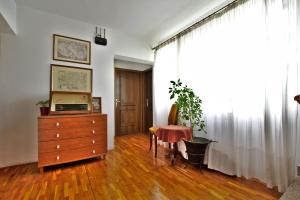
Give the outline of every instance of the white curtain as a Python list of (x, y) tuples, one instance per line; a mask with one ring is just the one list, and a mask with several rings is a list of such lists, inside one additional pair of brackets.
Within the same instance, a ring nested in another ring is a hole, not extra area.
[(174, 80), (178, 78), (177, 51), (177, 41), (173, 41), (163, 48), (159, 49), (156, 53), (155, 58), (155, 62), (153, 70), (153, 86), (154, 90), (153, 97), (154, 103), (154, 108), (153, 112), (154, 112), (153, 120), (155, 126), (166, 125), (168, 122), (168, 113), (171, 107), (171, 105), (168, 91), (170, 80)]
[(208, 156), (208, 167), (232, 175), (243, 176), (247, 178), (257, 178), (266, 183), (269, 187), (278, 186), (279, 191), (284, 191), (295, 175), (296, 167), (297, 115), (297, 103), (292, 99), (298, 92), (298, 71), (296, 59), (296, 0), (248, 0), (241, 3), (236, 7), (213, 19), (157, 51), (154, 71), (155, 123), (159, 125), (165, 122), (170, 105), (168, 93), (169, 81), (180, 77), (184, 83), (193, 88), (202, 100), (208, 134), (195, 133), (199, 136), (210, 138), (219, 141), (211, 145)]

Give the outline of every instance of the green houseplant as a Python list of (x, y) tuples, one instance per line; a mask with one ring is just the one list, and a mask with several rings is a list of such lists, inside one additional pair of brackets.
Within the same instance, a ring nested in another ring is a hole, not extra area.
[(203, 163), (206, 148), (208, 144), (212, 142), (212, 141), (205, 138), (197, 137), (194, 136), (194, 131), (197, 130), (206, 133), (205, 126), (205, 121), (203, 120), (202, 103), (201, 99), (197, 96), (193, 90), (186, 85), (184, 86), (180, 79), (176, 81), (170, 81), (171, 85), (169, 89), (170, 99), (176, 99), (175, 102), (179, 110), (179, 119), (183, 125), (187, 125), (187, 122), (191, 128), (192, 132), (192, 140), (188, 141), (184, 140), (187, 150), (188, 160), (190, 163), (201, 167)]
[(49, 109), (50, 111), (49, 106), (49, 100), (41, 100), (37, 102), (36, 105), (36, 106), (40, 106), (40, 110), (41, 116), (47, 116), (49, 113)]
[[(175, 102), (179, 110), (179, 117), (182, 122), (183, 120), (183, 124), (186, 125), (186, 121), (190, 123), (189, 124), (192, 130), (192, 134), (193, 133), (196, 127), (198, 131), (202, 131), (206, 133), (205, 128), (205, 123), (203, 119), (202, 120), (203, 115), (202, 108), (202, 100), (195, 93), (191, 88), (187, 87), (187, 85), (183, 86), (183, 85), (180, 79), (176, 80), (178, 81), (170, 81), (171, 85), (169, 89), (170, 96), (170, 100), (176, 98), (176, 102)], [(191, 135), (193, 135), (194, 138), (194, 134)]]

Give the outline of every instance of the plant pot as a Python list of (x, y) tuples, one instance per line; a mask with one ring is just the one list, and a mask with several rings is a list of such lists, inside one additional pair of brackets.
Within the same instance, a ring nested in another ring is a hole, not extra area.
[(187, 160), (190, 164), (201, 167), (201, 166), (203, 163), (206, 149), (208, 144), (214, 141), (212, 141), (205, 138), (199, 137), (194, 137), (192, 140), (188, 141), (184, 141), (186, 146), (186, 151), (188, 155), (188, 160)]
[(40, 110), (41, 116), (47, 116), (49, 113), (49, 109), (50, 111), (49, 107), (40, 107)]

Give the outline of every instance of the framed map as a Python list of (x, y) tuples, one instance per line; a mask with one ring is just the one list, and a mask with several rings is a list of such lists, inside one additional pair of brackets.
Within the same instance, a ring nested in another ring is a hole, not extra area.
[(53, 60), (56, 60), (70, 62), (85, 64), (90, 64), (91, 56), (91, 42), (89, 41), (78, 39), (60, 35), (54, 34), (53, 37)]
[(55, 64), (51, 65), (51, 91), (60, 92), (69, 92), (88, 93), (92, 93), (92, 69), (84, 68), (74, 67), (59, 65), (53, 65)]

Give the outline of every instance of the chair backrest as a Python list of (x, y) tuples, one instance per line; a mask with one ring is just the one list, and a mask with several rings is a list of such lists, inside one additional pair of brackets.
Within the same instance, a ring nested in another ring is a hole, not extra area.
[(173, 104), (169, 113), (168, 120), (168, 125), (177, 125), (178, 117), (178, 108), (176, 104)]

